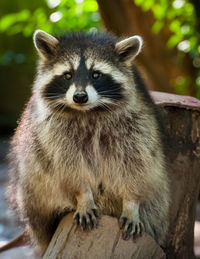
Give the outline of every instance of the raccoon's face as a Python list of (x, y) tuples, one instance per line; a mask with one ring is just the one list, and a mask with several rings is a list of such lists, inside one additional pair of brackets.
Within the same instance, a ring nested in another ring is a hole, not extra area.
[(55, 37), (42, 31), (38, 30), (34, 34), (34, 44), (41, 58), (39, 65), (38, 77), (36, 81), (36, 91), (38, 91), (44, 102), (49, 108), (59, 112), (72, 110), (88, 111), (99, 110), (110, 111), (119, 108), (124, 104), (126, 104), (133, 87), (133, 77), (131, 74), (132, 62), (141, 49), (142, 45), (142, 39), (137, 35), (121, 41), (107, 34), (92, 34), (74, 33), (59, 37)]

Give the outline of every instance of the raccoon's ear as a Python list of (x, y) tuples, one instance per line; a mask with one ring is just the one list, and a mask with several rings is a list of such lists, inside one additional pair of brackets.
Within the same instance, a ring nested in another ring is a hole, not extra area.
[(129, 64), (131, 64), (131, 63), (140, 52), (142, 48), (143, 41), (141, 37), (139, 36), (133, 36), (126, 39), (120, 41), (116, 43), (115, 48), (121, 59), (123, 61)]
[(41, 58), (45, 59), (45, 60), (50, 58), (54, 55), (56, 47), (59, 42), (56, 38), (49, 34), (41, 30), (36, 30), (33, 36), (33, 38), (34, 44), (38, 52), (41, 57)]

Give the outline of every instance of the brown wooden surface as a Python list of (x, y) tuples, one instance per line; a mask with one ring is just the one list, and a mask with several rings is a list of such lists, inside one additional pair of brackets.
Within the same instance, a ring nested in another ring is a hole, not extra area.
[(167, 247), (169, 258), (193, 258), (194, 224), (196, 208), (200, 186), (200, 110), (192, 108), (175, 107), (167, 105), (162, 108), (165, 121), (165, 125), (168, 136), (167, 142), (168, 146), (167, 152), (168, 162), (168, 169), (170, 181), (172, 204), (171, 203), (170, 235)]
[(194, 225), (196, 209), (200, 187), (200, 102), (198, 99), (188, 96), (183, 96), (158, 92), (151, 92), (151, 95), (155, 103), (160, 107), (164, 120), (164, 125), (166, 132), (166, 143), (167, 147), (166, 154), (168, 158), (168, 168), (171, 190), (171, 197), (172, 201), (171, 205), (170, 234), (168, 242), (166, 245), (167, 249), (168, 258), (174, 259), (175, 258), (194, 258), (193, 248), (194, 238)]
[[(168, 170), (170, 181), (172, 202), (171, 203), (170, 212), (171, 216), (170, 221), (170, 233), (165, 251), (170, 259), (190, 259), (194, 258), (193, 248), (194, 238), (194, 225), (196, 206), (198, 198), (200, 186), (200, 102), (196, 99), (183, 96), (169, 95), (158, 93), (152, 93), (154, 99), (160, 108), (164, 120), (165, 134), (167, 146), (166, 154), (168, 159)], [(84, 233), (73, 225), (71, 214), (62, 220), (46, 252), (44, 258), (123, 258), (149, 258), (165, 258), (163, 252), (149, 236), (145, 234), (134, 242), (132, 241), (124, 241), (120, 239), (119, 229), (117, 219), (106, 216), (103, 217), (98, 228), (93, 231)]]
[(158, 259), (164, 259), (165, 255), (162, 250), (151, 237), (144, 233), (143, 236), (134, 241), (132, 239), (125, 241), (121, 238), (118, 220), (114, 218), (107, 216), (102, 216), (102, 217), (97, 228), (91, 231), (82, 231), (80, 227), (77, 227), (73, 221), (72, 216), (74, 215), (69, 214), (62, 220), (43, 258), (44, 259), (50, 258), (51, 259), (55, 258), (86, 259), (102, 259), (111, 258), (122, 259), (126, 258), (129, 259), (134, 258), (147, 259), (151, 258)]
[(156, 104), (161, 107), (168, 107), (166, 106), (176, 107), (185, 108), (189, 110), (193, 110), (200, 111), (200, 100), (191, 96), (184, 96), (175, 94), (163, 93), (165, 92), (150, 91), (150, 94)]

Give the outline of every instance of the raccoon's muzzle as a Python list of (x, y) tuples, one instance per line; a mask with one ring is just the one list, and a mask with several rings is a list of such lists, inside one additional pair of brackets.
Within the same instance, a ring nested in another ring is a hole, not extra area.
[(88, 100), (88, 96), (86, 92), (84, 91), (80, 92), (75, 92), (73, 96), (73, 100), (75, 103), (82, 104), (87, 103)]

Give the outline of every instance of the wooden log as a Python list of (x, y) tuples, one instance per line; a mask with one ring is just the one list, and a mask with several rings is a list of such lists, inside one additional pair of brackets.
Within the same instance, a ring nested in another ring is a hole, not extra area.
[(152, 96), (156, 103), (159, 105), (163, 115), (166, 132), (167, 147), (166, 154), (168, 158), (168, 168), (171, 190), (171, 197), (172, 201), (170, 209), (170, 233), (168, 241), (166, 245), (167, 258), (175, 259), (176, 258), (194, 258), (193, 248), (194, 244), (194, 224), (197, 204), (200, 187), (200, 101), (192, 97), (184, 96), (180, 96), (169, 94), (156, 92), (152, 92)]
[[(163, 117), (165, 132), (165, 138), (167, 147), (166, 151), (166, 155), (168, 159), (168, 170), (171, 190), (170, 225), (169, 237), (165, 246), (165, 252), (168, 259), (190, 259), (194, 258), (193, 246), (194, 244), (194, 225), (196, 208), (200, 187), (200, 101), (192, 97), (169, 94), (157, 92), (151, 92), (152, 97), (159, 108)], [(166, 258), (162, 250), (151, 237), (144, 233), (143, 235), (135, 240), (124, 241), (120, 237), (120, 232), (117, 219), (107, 216), (103, 216), (97, 229), (90, 231), (84, 232), (79, 228), (74, 225), (71, 213), (61, 221), (56, 232), (53, 237), (43, 258), (126, 258)]]
[(121, 238), (118, 220), (115, 218), (103, 215), (99, 223), (98, 228), (92, 230), (82, 231), (80, 227), (77, 227), (73, 220), (73, 214), (70, 214), (63, 218), (58, 227), (43, 258), (44, 259), (62, 258), (79, 259), (104, 259), (108, 258), (125, 259), (138, 258), (147, 259), (151, 258), (158, 259), (162, 259), (166, 258), (164, 253), (162, 250), (151, 237), (144, 233), (141, 238), (137, 238), (134, 242), (132, 239), (125, 241)]

